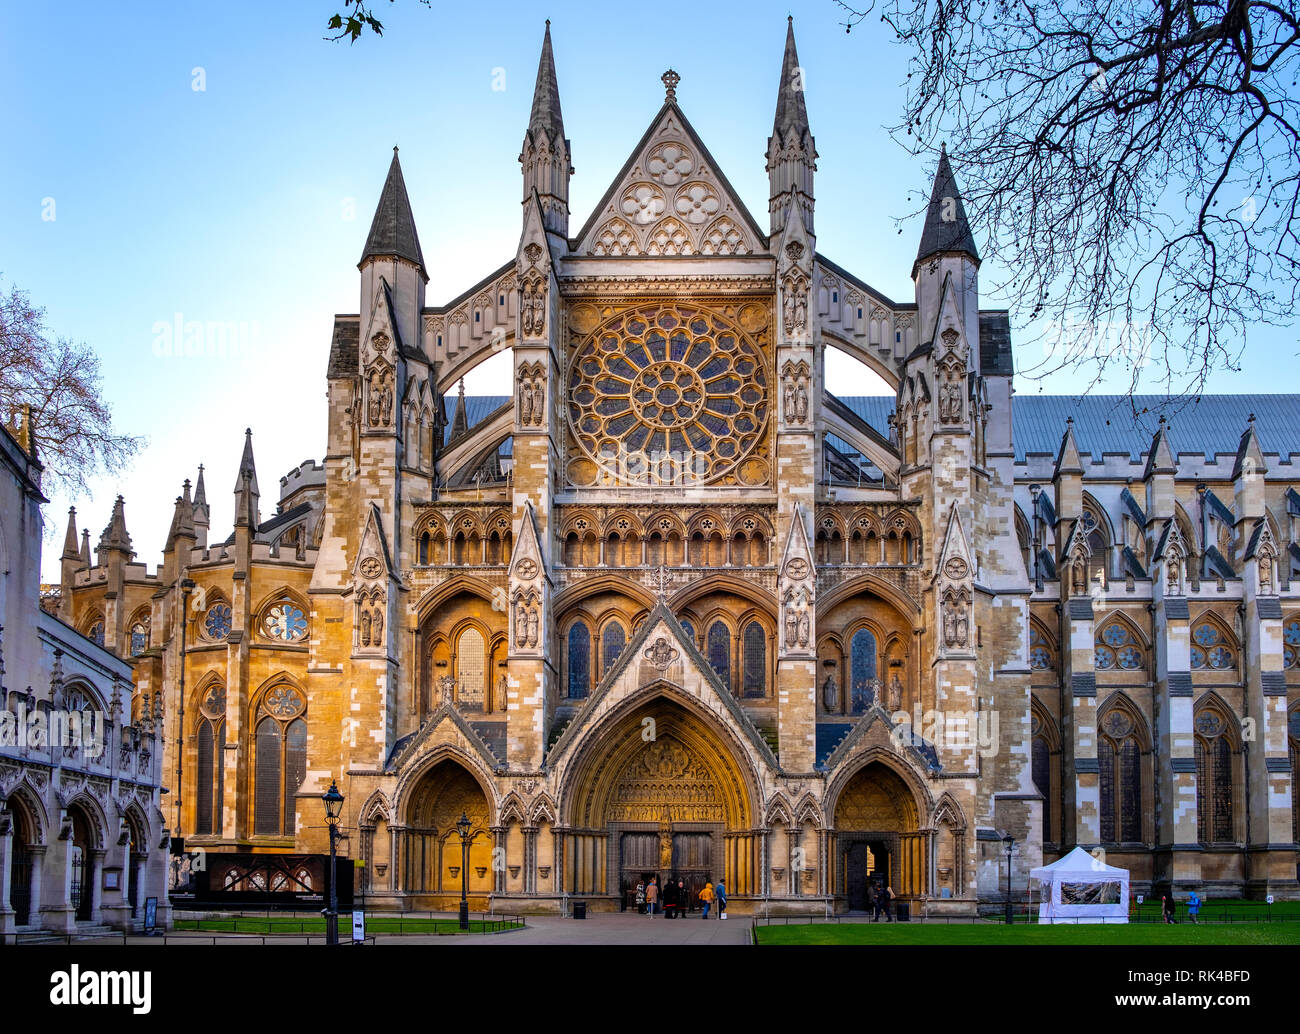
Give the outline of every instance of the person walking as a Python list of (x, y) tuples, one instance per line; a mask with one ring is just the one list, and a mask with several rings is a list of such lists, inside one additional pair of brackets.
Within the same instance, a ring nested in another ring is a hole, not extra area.
[(698, 896), (702, 903), (702, 919), (708, 920), (709, 915), (709, 911), (714, 898), (714, 891), (712, 881), (706, 881), (704, 888), (700, 891)]
[(677, 896), (679, 911), (679, 917), (686, 918), (689, 910), (689, 897), (683, 879), (679, 877), (677, 885)]
[(643, 880), (638, 880), (635, 889), (635, 902), (639, 914), (645, 914), (646, 910), (646, 888)]
[(718, 915), (718, 920), (724, 920), (727, 918), (726, 913), (727, 897), (724, 879), (720, 879), (715, 888), (715, 900), (717, 901)]
[(1189, 920), (1195, 925), (1197, 922), (1197, 918), (1201, 904), (1201, 900), (1195, 891), (1189, 892), (1188, 909)]
[(659, 889), (657, 883), (657, 877), (652, 877), (649, 884), (645, 889), (647, 913), (653, 919), (658, 899)]
[(885, 917), (887, 922), (894, 922), (891, 908), (895, 896), (891, 886), (886, 886), (883, 895), (883, 906)]
[(665, 882), (662, 892), (662, 898), (664, 909), (664, 917), (669, 920), (674, 919), (677, 902), (677, 898), (676, 885), (670, 876)]

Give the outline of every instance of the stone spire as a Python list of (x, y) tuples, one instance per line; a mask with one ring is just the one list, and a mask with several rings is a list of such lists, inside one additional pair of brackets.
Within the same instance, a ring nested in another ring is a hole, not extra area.
[(464, 380), (459, 381), (459, 389), (457, 402), (453, 417), (450, 438), (455, 439), (468, 431), (468, 422), (466, 405)]
[(194, 504), (191, 495), (191, 482), (186, 478), (183, 488), (183, 495), (176, 497), (173, 516), (167, 538), (166, 549), (173, 549), (178, 536), (195, 538), (195, 527), (193, 518), (194, 510)]
[(76, 522), (76, 512), (75, 507), (70, 507), (66, 532), (64, 548), (62, 555), (62, 559), (80, 560), (80, 556), (78, 544), (78, 532)]
[(564, 129), (550, 31), (550, 23), (548, 18), (546, 25), (538, 69), (528, 129), (528, 133), (536, 138), (539, 134), (545, 134), (553, 146), (564, 140)]
[(102, 533), (98, 546), (101, 565), (104, 561), (103, 554), (107, 551), (118, 551), (127, 554), (128, 558), (134, 555), (131, 540), (126, 528), (124, 514), (124, 498), (119, 494), (115, 501), (110, 521)]
[(941, 147), (941, 155), (936, 173), (914, 269), (926, 259), (940, 254), (957, 254), (966, 255), (977, 263), (980, 261), (955, 178), (946, 154), (946, 147)]
[(198, 468), (197, 480), (194, 487), (193, 506), (193, 518), (197, 525), (200, 521), (200, 516), (206, 525), (210, 512), (206, 497), (204, 474), (204, 467), (201, 463)]
[(402, 259), (415, 265), (427, 279), (415, 222), (398, 158), (398, 148), (394, 146), (392, 159), (385, 184), (373, 218), (359, 267), (372, 258), (395, 258)]
[(810, 131), (804, 96), (802, 73), (798, 58), (793, 30), (792, 16), (788, 16), (787, 34), (774, 121), (773, 134), (787, 140), (792, 136), (801, 137)]
[(82, 562), (87, 569), (91, 566), (91, 556), (90, 537), (89, 528), (82, 529), (81, 548), (80, 554)]
[(565, 136), (548, 19), (544, 36), (529, 121), (519, 158), (523, 171), (522, 200), (526, 206), (535, 195), (539, 198), (546, 231), (567, 242), (569, 208), (568, 203), (569, 180), (572, 173), (570, 144)]
[(804, 75), (797, 56), (791, 16), (788, 24), (772, 134), (769, 139), (766, 168), (769, 174), (769, 205), (771, 234), (775, 237), (786, 225), (792, 207), (797, 204), (800, 208), (804, 226), (809, 235), (814, 234), (813, 214), (814, 208), (813, 177), (817, 155), (808, 120), (804, 96)]
[(256, 529), (259, 522), (259, 512), (258, 508), (259, 492), (251, 440), (251, 429), (246, 429), (246, 437), (235, 489), (235, 527), (248, 526)]

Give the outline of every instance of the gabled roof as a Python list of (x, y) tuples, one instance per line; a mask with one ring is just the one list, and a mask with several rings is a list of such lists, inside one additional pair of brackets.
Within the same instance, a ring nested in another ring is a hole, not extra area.
[[(672, 136), (681, 138), (689, 147), (694, 148), (699, 159), (688, 176), (696, 178), (701, 168), (707, 169), (710, 176), (716, 179), (723, 203), (715, 219), (725, 214), (729, 205), (763, 251), (768, 248), (768, 237), (761, 229), (675, 100), (666, 100), (655, 116), (585, 223), (570, 243), (575, 254), (591, 237), (594, 230), (606, 221), (621, 214), (610, 209), (619, 190), (630, 185), (630, 175), (644, 156), (651, 142), (665, 127), (666, 120), (675, 120), (676, 126)], [(677, 217), (670, 209), (662, 214), (662, 218)]]
[(327, 370), (327, 378), (357, 376), (359, 369), (359, 315), (336, 315), (332, 335)]
[(382, 193), (375, 212), (359, 265), (373, 257), (397, 257), (415, 264), (427, 278), (414, 218), (398, 158), (398, 150), (396, 146)]

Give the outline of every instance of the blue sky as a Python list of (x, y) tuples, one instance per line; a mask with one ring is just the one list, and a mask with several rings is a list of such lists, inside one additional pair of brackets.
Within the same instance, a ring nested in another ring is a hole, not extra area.
[[(120, 491), (139, 558), (157, 564), (180, 483), (205, 463), (215, 538), (227, 535), (243, 428), (252, 426), (265, 517), (273, 510), (280, 476), (307, 458), (321, 458), (325, 432), (325, 367), (333, 313), (358, 310), (357, 261), (391, 155), (397, 143), (429, 271), (432, 304), (452, 298), (514, 254), (520, 226), (520, 145), (528, 114), (544, 20), (550, 17), (566, 130), (573, 147), (572, 227), (580, 226), (663, 101), (662, 73), (670, 64), (682, 76), (677, 99), (743, 200), (766, 226), (764, 153), (772, 119), (787, 13), (793, 13), (810, 117), (820, 156), (816, 182), (819, 250), (895, 299), (908, 300), (920, 219), (895, 226), (928, 188), (933, 170), (891, 141), (882, 127), (898, 117), (907, 55), (873, 22), (846, 36), (833, 3), (702, 2), (680, 8), (561, 3), (424, 6), (414, 0), (378, 4), (387, 31), (351, 46), (321, 39), (331, 0), (226, 3), (41, 4), (7, 20), (0, 42), (0, 82), (12, 148), (0, 169), (0, 275), (46, 308), (51, 331), (91, 343), (103, 357), (105, 389), (121, 429), (148, 437), (149, 445), (126, 475), (99, 480), (90, 499), (54, 498), (45, 511), (56, 527), (43, 562), (46, 579), (57, 579), (57, 556), (69, 503), (96, 540)], [(224, 324), (235, 332), (225, 354), (168, 356), (158, 326), (173, 324), (180, 320)], [(1275, 348), (1251, 350), (1243, 374), (1216, 377), (1215, 391), (1282, 390), (1267, 358), (1291, 358), (1279, 335)], [(471, 391), (506, 393), (508, 384), (490, 374), (468, 384)], [(1066, 394), (1083, 384), (1058, 376), (1045, 389)], [(878, 392), (866, 380), (838, 388), (843, 395)]]

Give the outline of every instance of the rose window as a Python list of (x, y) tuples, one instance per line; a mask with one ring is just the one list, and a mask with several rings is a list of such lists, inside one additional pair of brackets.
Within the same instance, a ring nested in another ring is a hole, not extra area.
[(292, 602), (285, 600), (276, 604), (267, 611), (263, 620), (263, 631), (271, 638), (286, 641), (298, 641), (305, 638), (307, 633), (307, 621), (303, 610)]
[(613, 316), (577, 346), (569, 373), (569, 423), (578, 447), (586, 458), (570, 464), (571, 479), (578, 484), (593, 484), (601, 471), (621, 481), (645, 484), (704, 483), (737, 472), (744, 483), (759, 483), (766, 478), (766, 463), (749, 458), (762, 439), (768, 412), (765, 362), (755, 342), (713, 312), (678, 303), (671, 306), (649, 305)]

